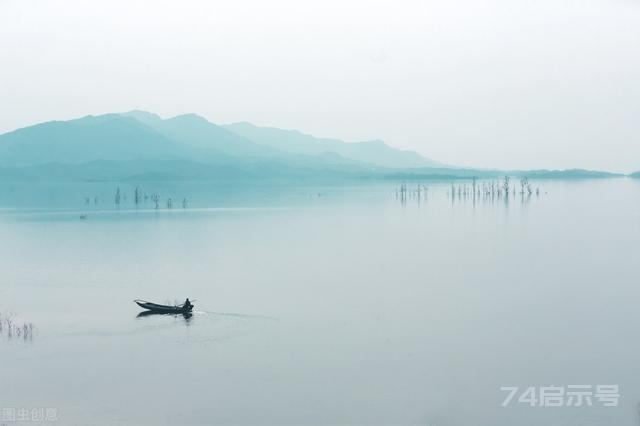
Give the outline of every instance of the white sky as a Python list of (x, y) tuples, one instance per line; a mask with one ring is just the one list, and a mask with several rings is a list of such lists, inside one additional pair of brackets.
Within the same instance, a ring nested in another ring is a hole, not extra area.
[(354, 141), (380, 138), (395, 147), (415, 150), (426, 156), (451, 164), (506, 168), (588, 168), (627, 172), (640, 170), (640, 0), (540, 0), (310, 1), (294, 0), (162, 1), (0, 0), (0, 133), (51, 119), (67, 119), (89, 114), (144, 109), (168, 116), (195, 111), (217, 124), (245, 120), (261, 125), (299, 129), (312, 134)]

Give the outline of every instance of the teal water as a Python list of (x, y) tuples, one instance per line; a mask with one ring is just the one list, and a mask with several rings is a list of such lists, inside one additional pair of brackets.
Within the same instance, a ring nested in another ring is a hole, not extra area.
[[(542, 189), (540, 196), (512, 196), (508, 199), (450, 196), (450, 183), (429, 183), (429, 192), (398, 199), (395, 183), (238, 185), (181, 182), (140, 185), (143, 191), (175, 199), (173, 209), (132, 200), (134, 184), (119, 185), (128, 198), (116, 209), (113, 183), (4, 185), (0, 189), (0, 315), (35, 325), (32, 337), (8, 336), (6, 325), (0, 333), (0, 406), (18, 408), (56, 407), (59, 425), (205, 424), (414, 424), (437, 426), (476, 424), (499, 426), (526, 425), (638, 425), (640, 328), (640, 182), (627, 179), (533, 182)], [(621, 394), (618, 407), (532, 407), (516, 402), (501, 408), (505, 395), (500, 386), (549, 386), (619, 384)], [(194, 317), (156, 316), (139, 318), (133, 299), (172, 301), (187, 298), (197, 299)]]

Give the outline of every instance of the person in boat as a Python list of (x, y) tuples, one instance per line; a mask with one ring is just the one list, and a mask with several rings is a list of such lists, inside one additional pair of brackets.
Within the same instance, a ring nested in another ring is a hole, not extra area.
[(193, 306), (190, 301), (189, 298), (187, 298), (183, 306), (186, 310), (190, 310), (194, 307)]

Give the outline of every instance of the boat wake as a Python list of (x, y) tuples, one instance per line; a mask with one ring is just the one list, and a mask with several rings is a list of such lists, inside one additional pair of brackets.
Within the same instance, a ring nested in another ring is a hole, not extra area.
[(279, 319), (275, 317), (263, 315), (248, 314), (244, 314), (227, 312), (202, 311), (194, 311), (194, 314), (205, 314), (224, 317), (232, 317), (246, 319), (260, 319), (274, 321), (279, 321)]

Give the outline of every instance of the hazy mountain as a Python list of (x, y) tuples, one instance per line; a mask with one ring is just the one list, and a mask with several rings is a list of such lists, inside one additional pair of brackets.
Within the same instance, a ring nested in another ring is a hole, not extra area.
[(131, 113), (88, 116), (74, 120), (49, 122), (28, 127), (0, 135), (0, 178), (34, 180), (43, 179), (100, 180), (137, 178), (146, 179), (223, 179), (273, 177), (350, 176), (367, 170), (368, 166), (332, 153), (325, 153), (315, 156), (287, 153), (255, 144), (245, 138), (215, 125), (196, 115), (184, 115), (165, 120), (151, 113), (136, 111)]
[(525, 176), (531, 178), (537, 178), (552, 179), (556, 178), (561, 179), (592, 179), (605, 178), (620, 177), (625, 176), (619, 173), (581, 169), (570, 169), (554, 170), (541, 169), (537, 170), (530, 170), (524, 171), (520, 170), (512, 171), (508, 171), (509, 174), (513, 176)]
[(628, 176), (635, 178), (640, 178), (640, 171), (632, 173)]
[(259, 127), (247, 122), (239, 122), (223, 126), (227, 129), (250, 140), (255, 143), (283, 151), (309, 155), (316, 155), (327, 152), (332, 152), (349, 159), (383, 167), (400, 168), (427, 167), (439, 167), (443, 165), (422, 156), (412, 151), (403, 151), (395, 149), (378, 140), (355, 143), (348, 143), (335, 139), (319, 138), (293, 130), (286, 130), (269, 127)]
[(141, 111), (133, 111), (128, 113), (87, 116), (76, 120), (47, 122), (0, 135), (0, 180), (58, 180), (245, 179), (330, 179), (339, 178), (410, 179), (442, 179), (498, 178), (505, 174), (535, 178), (593, 178), (619, 176), (611, 173), (582, 170), (553, 170), (509, 171), (464, 169), (441, 166), (412, 152), (395, 150), (380, 141), (349, 143), (331, 139), (320, 139), (294, 131), (257, 127), (247, 123), (238, 123), (224, 127), (218, 126), (194, 114), (183, 115), (165, 120), (154, 114)]
[(501, 179), (506, 175), (515, 178), (526, 177), (532, 179), (593, 179), (623, 177), (623, 175), (616, 173), (579, 169), (549, 170), (544, 169), (532, 170), (504, 170), (482, 169), (439, 167), (432, 168), (416, 168), (401, 170), (388, 171), (383, 175), (387, 179), (471, 179), (475, 177), (479, 179)]
[(80, 163), (98, 160), (128, 160), (140, 158), (155, 159), (163, 159), (179, 157), (188, 157), (194, 155), (194, 150), (173, 141), (135, 119), (114, 114), (108, 114), (101, 116), (91, 116), (69, 121), (54, 121), (24, 128), (0, 135), (0, 165), (16, 167), (56, 162), (61, 163)]
[(265, 159), (245, 162), (241, 161), (215, 164), (176, 158), (178, 159), (134, 160), (115, 161), (111, 160), (101, 160), (75, 164), (61, 163), (49, 163), (20, 167), (0, 167), (0, 181), (32, 181), (49, 180), (72, 181), (177, 180), (221, 180), (282, 179), (286, 180), (351, 178), (370, 177), (366, 170), (350, 166), (343, 166), (309, 160), (297, 163), (275, 159)]
[(254, 158), (284, 156), (288, 154), (255, 144), (246, 139), (211, 123), (196, 115), (184, 115), (164, 120), (154, 114), (138, 111), (129, 113), (89, 116), (67, 121), (54, 121), (27, 127), (0, 135), (0, 166), (11, 167), (33, 166), (50, 163), (75, 164), (104, 160), (110, 161), (183, 159), (208, 164), (227, 164), (248, 161)]
[(283, 154), (271, 148), (256, 144), (244, 137), (212, 123), (197, 114), (186, 114), (167, 119), (162, 119), (158, 115), (143, 111), (135, 110), (121, 115), (134, 118), (159, 132), (163, 135), (175, 141), (196, 147), (211, 149), (230, 155), (241, 157), (269, 157), (278, 156)]

